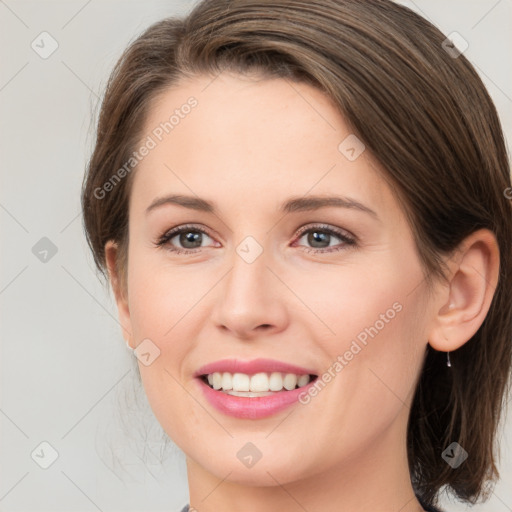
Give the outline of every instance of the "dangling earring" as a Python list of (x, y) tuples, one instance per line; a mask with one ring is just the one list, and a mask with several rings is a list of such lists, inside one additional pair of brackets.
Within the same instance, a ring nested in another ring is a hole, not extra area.
[(134, 349), (131, 347), (129, 343), (130, 339), (126, 340), (124, 340), (127, 348), (129, 351), (133, 353)]
[(450, 354), (449, 356), (450, 352), (447, 352), (447, 364), (446, 362), (447, 367), (451, 367)]

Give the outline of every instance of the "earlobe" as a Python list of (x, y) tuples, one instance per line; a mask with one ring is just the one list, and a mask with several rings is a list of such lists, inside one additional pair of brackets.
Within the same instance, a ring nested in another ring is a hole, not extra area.
[(114, 241), (110, 240), (105, 245), (105, 258), (111, 286), (114, 293), (115, 299), (117, 306), (119, 319), (122, 329), (122, 333), (128, 348), (132, 348), (132, 333), (130, 315), (129, 310), (128, 299), (122, 285), (122, 281), (119, 274), (117, 266), (118, 252), (118, 246)]
[(429, 335), (429, 344), (436, 350), (448, 352), (456, 350), (474, 336), (484, 321), (490, 307), (498, 281), (499, 269), (499, 248), (494, 234), (488, 230), (482, 229), (473, 233), (462, 242), (452, 259), (448, 264), (450, 269), (449, 284), (445, 290), (449, 293), (440, 294), (443, 298), (434, 305), (437, 310), (432, 328)]

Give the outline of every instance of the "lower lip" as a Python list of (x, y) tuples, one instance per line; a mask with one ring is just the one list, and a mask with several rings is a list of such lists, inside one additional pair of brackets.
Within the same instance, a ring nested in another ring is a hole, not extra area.
[(212, 406), (221, 412), (234, 417), (246, 419), (258, 419), (270, 416), (277, 413), (298, 402), (299, 395), (307, 393), (310, 387), (315, 384), (317, 378), (304, 386), (293, 390), (277, 392), (275, 394), (259, 397), (242, 397), (230, 395), (220, 391), (213, 389), (204, 382), (201, 378), (197, 378), (203, 393)]

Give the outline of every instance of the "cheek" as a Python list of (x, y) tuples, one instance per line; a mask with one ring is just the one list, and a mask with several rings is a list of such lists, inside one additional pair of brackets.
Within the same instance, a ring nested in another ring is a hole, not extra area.
[(426, 308), (423, 272), (416, 258), (401, 258), (391, 254), (387, 257), (348, 267), (332, 267), (329, 271), (323, 272), (321, 278), (313, 273), (303, 278), (294, 288), (299, 296), (307, 297), (307, 306), (321, 321), (314, 319), (318, 327), (314, 334), (317, 346), (321, 346), (327, 356), (325, 367), (336, 375), (343, 375), (334, 386), (342, 393), (356, 394), (366, 404), (370, 395), (375, 397), (375, 405), (383, 394), (394, 394), (386, 389), (387, 385), (400, 396), (405, 398), (415, 380), (427, 341), (425, 337)]
[(129, 264), (129, 293), (130, 315), (134, 331), (140, 336), (154, 338), (162, 343), (167, 339), (173, 339), (177, 331), (185, 325), (190, 325), (189, 319), (201, 309), (196, 307), (208, 291), (213, 288), (219, 277), (215, 272), (207, 271), (201, 274), (194, 265), (180, 266), (173, 265), (165, 259), (165, 255), (159, 253), (149, 256), (141, 251), (139, 255), (135, 252)]
[(408, 328), (412, 328), (421, 316), (418, 312), (422, 306), (418, 301), (420, 292), (413, 292), (416, 286), (422, 282), (423, 276), (420, 266), (416, 261), (402, 262), (396, 254), (387, 254), (379, 258), (371, 254), (355, 258), (342, 265), (319, 266), (300, 273), (288, 270), (284, 279), (288, 283), (307, 310), (297, 318), (289, 319), (301, 322), (307, 329), (316, 326), (314, 333), (315, 340), (334, 355), (349, 348), (351, 340), (359, 340), (363, 346), (375, 345), (374, 350), (389, 349), (383, 341), (377, 343), (377, 339), (382, 340), (392, 338), (396, 340), (395, 345), (399, 344), (410, 338), (410, 333), (405, 332)]
[(390, 424), (412, 397), (427, 341), (424, 337), (425, 330), (425, 315), (424, 286), (416, 286), (423, 281), (421, 269), (416, 263), (399, 265), (391, 261), (380, 267), (373, 266), (371, 271), (346, 273), (343, 278), (332, 277), (330, 296), (336, 299), (324, 310), (324, 319), (336, 334), (330, 338), (326, 337), (323, 344), (331, 365), (326, 370), (332, 375), (331, 384), (327, 384), (329, 400), (340, 405), (332, 409), (332, 416), (329, 421), (343, 425), (349, 438), (358, 439), (358, 430), (364, 425), (374, 425), (367, 433), (368, 437)]
[[(206, 269), (201, 274), (195, 265), (175, 266), (166, 261), (164, 256), (149, 255), (143, 251), (134, 250), (129, 259), (129, 292), (130, 316), (133, 333), (137, 344), (146, 339), (150, 339), (158, 348), (160, 355), (148, 366), (138, 362), (142, 382), (149, 402), (157, 419), (171, 437), (178, 439), (187, 436), (186, 425), (194, 422), (195, 410), (187, 390), (189, 375), (183, 372), (191, 367), (186, 364), (187, 358), (194, 350), (201, 331), (207, 324), (209, 316), (205, 306), (208, 293), (219, 280), (219, 272)], [(197, 412), (198, 416), (205, 413), (202, 409)], [(179, 418), (189, 418), (185, 424)], [(202, 353), (206, 354), (206, 347), (202, 347)]]

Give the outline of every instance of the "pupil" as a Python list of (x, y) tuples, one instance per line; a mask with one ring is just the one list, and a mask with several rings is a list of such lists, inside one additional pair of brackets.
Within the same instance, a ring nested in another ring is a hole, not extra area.
[[(180, 243), (186, 248), (193, 248), (200, 247), (201, 243), (201, 242), (200, 238), (202, 234), (200, 233), (189, 232), (185, 233), (180, 234)], [(189, 246), (185, 245), (189, 242), (193, 243), (195, 242), (199, 242), (195, 245)]]
[(319, 246), (321, 247), (325, 247), (329, 246), (329, 241), (325, 239), (330, 236), (329, 234), (320, 232), (312, 231), (308, 236), (308, 243), (309, 243), (314, 247), (319, 247), (314, 244), (320, 241), (320, 243), (325, 242), (328, 244)]

